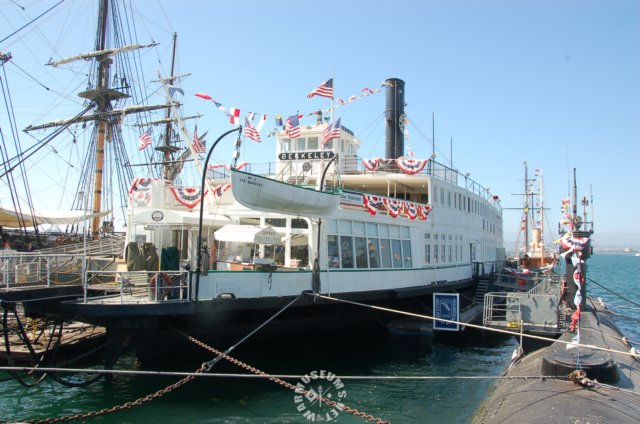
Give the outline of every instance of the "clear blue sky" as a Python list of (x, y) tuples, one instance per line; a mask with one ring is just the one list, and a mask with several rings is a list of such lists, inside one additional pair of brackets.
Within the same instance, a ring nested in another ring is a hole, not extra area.
[[(593, 188), (597, 244), (639, 246), (640, 174), (640, 2), (636, 0), (604, 1), (543, 0), (495, 1), (380, 1), (372, 0), (308, 2), (292, 1), (134, 1), (137, 38), (142, 44), (154, 40), (162, 44), (143, 55), (146, 84), (152, 90), (158, 69), (168, 74), (172, 33), (179, 33), (177, 72), (192, 74), (182, 83), (186, 113), (200, 112), (206, 115), (198, 121), (199, 132), (209, 129), (209, 140), (231, 127), (226, 117), (209, 103), (194, 97), (194, 92), (206, 92), (224, 105), (274, 116), (329, 107), (327, 98), (306, 99), (306, 94), (334, 72), (336, 97), (348, 98), (366, 87), (374, 89), (386, 78), (397, 77), (406, 81), (409, 141), (417, 158), (431, 155), (432, 113), (435, 113), (435, 143), (438, 162), (451, 163), (450, 142), (453, 138), (453, 165), (501, 197), (504, 208), (521, 206), (520, 198), (511, 194), (522, 192), (523, 161), (545, 173), (545, 203), (555, 231), (562, 198), (568, 195), (570, 172), (577, 166), (580, 197)], [(58, 59), (89, 51), (94, 43), (96, 1), (67, 0), (39, 22), (1, 44), (0, 51), (13, 53), (13, 61), (52, 89), (48, 92), (10, 64), (6, 68), (19, 127), (70, 116), (80, 108), (74, 93), (85, 89), (86, 69), (82, 63), (55, 69), (43, 66), (51, 57)], [(363, 141), (362, 157), (384, 156), (383, 93), (357, 101), (335, 112)], [(55, 1), (0, 0), (0, 40), (52, 5)], [(246, 141), (243, 160), (261, 162), (274, 159), (274, 138), (266, 138), (266, 130), (273, 128), (271, 118), (262, 133), (263, 144)], [(520, 212), (505, 210), (505, 244), (511, 249), (519, 224)], [(221, 145), (215, 161), (229, 162), (232, 141)], [(137, 128), (125, 128), (135, 154)], [(53, 192), (53, 183), (35, 196), (37, 202)], [(7, 193), (3, 184), (0, 200), (7, 207)], [(0, 117), (5, 132), (6, 120), (3, 112)], [(49, 172), (43, 161), (37, 168)], [(23, 143), (32, 144), (30, 137), (23, 137)]]

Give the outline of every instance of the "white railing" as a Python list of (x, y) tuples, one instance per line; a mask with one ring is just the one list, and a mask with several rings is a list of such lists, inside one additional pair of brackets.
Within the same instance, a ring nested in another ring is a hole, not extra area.
[(85, 294), (85, 301), (91, 303), (128, 304), (175, 302), (185, 302), (191, 300), (191, 288), (189, 282), (189, 273), (185, 271), (87, 271), (87, 284), (84, 290)]
[(56, 255), (43, 255), (31, 253), (23, 253), (0, 251), (0, 289), (15, 289), (60, 286), (82, 286), (82, 271), (83, 255), (72, 255), (68, 254)]

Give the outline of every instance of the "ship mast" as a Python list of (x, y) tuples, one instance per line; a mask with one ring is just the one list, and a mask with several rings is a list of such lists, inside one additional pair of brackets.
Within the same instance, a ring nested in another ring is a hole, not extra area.
[[(165, 128), (164, 144), (155, 148), (155, 149), (164, 153), (163, 179), (170, 180), (172, 154), (180, 150), (176, 147), (171, 145), (172, 131), (171, 109), (167, 108), (165, 117), (167, 121)], [(173, 45), (171, 65), (170, 76), (166, 80), (169, 85), (173, 85), (175, 79), (174, 75), (175, 69), (175, 61), (177, 38), (177, 33), (173, 33)]]
[(528, 162), (524, 161), (525, 170), (524, 187), (525, 202), (524, 211), (524, 253), (528, 252), (529, 240), (529, 214), (530, 208), (529, 189), (528, 170), (527, 163)]
[[(91, 193), (86, 203), (77, 194), (74, 203), (74, 208), (92, 211), (90, 234), (94, 240), (100, 236), (101, 210), (110, 210), (114, 216), (113, 203), (113, 199), (116, 194), (120, 196), (121, 207), (126, 204), (127, 188), (133, 178), (127, 153), (120, 129), (121, 121), (125, 115), (136, 114), (169, 107), (168, 105), (138, 105), (115, 109), (113, 104), (131, 97), (128, 93), (119, 90), (132, 90), (125, 72), (129, 67), (119, 62), (114, 76), (110, 69), (115, 66), (113, 58), (124, 53), (157, 45), (157, 42), (146, 45), (137, 44), (117, 45), (125, 38), (118, 22), (111, 22), (119, 19), (121, 12), (111, 9), (117, 6), (109, 0), (99, 0), (98, 20), (94, 51), (57, 61), (50, 61), (47, 65), (56, 66), (80, 60), (94, 60), (96, 64), (93, 87), (77, 95), (89, 102), (84, 112), (73, 118), (26, 127), (24, 131), (30, 131), (48, 128), (65, 126), (92, 121), (96, 126), (92, 135), (91, 145), (87, 151), (78, 192)], [(117, 173), (118, 187), (111, 183), (112, 173)], [(122, 87), (111, 87), (112, 79), (119, 82)], [(112, 230), (112, 222), (106, 222), (105, 231)], [(105, 169), (106, 159), (114, 165)], [(93, 114), (85, 115), (88, 109), (93, 109)], [(109, 149), (105, 156), (105, 148)], [(122, 58), (123, 63), (128, 59)]]

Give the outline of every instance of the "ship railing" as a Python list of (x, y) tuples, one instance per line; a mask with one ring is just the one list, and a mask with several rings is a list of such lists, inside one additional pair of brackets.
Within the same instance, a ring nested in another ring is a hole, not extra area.
[(11, 290), (68, 286), (82, 286), (83, 254), (55, 254), (23, 253), (5, 250), (0, 252), (0, 289)]
[(561, 310), (560, 285), (550, 293), (533, 294), (526, 292), (495, 292), (486, 294), (484, 300), (483, 322), (485, 326), (508, 329), (513, 331), (536, 332), (557, 334), (561, 332), (563, 324), (559, 319)]
[[(483, 186), (471, 178), (469, 173), (463, 173), (446, 165), (430, 159), (427, 165), (418, 175), (425, 175), (454, 184), (482, 198), (495, 207), (499, 211), (503, 210), (500, 204), (499, 198), (491, 193), (489, 188)], [(379, 170), (369, 170), (364, 166), (362, 157), (351, 155), (344, 155), (339, 158), (337, 165), (341, 173), (346, 174), (376, 174), (381, 172), (388, 173), (402, 173), (404, 172), (395, 166), (386, 167)], [(284, 168), (277, 174), (279, 167), (278, 162), (266, 162), (262, 163), (252, 163), (247, 165), (242, 169), (255, 174), (283, 180), (287, 177), (295, 177), (293, 170), (292, 165)], [(229, 177), (229, 170), (222, 168), (208, 171), (211, 178), (218, 179), (225, 179)], [(308, 175), (313, 175), (313, 168), (312, 168)]]
[(191, 290), (188, 271), (87, 271), (86, 276), (86, 285), (84, 289), (84, 298), (86, 302), (93, 303), (116, 304), (129, 304), (179, 302), (188, 302), (191, 298)]

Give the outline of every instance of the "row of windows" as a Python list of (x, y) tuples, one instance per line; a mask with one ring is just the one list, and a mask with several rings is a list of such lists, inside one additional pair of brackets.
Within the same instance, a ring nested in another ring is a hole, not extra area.
[(456, 193), (455, 191), (447, 190), (443, 187), (434, 187), (432, 188), (433, 198), (432, 205), (439, 204), (479, 215), (484, 217), (483, 222), (483, 230), (494, 233), (496, 233), (496, 225), (495, 221), (496, 215), (496, 211), (487, 204), (476, 199), (473, 199), (469, 196), (465, 196), (461, 193)]
[[(330, 140), (324, 145), (319, 145), (319, 137), (301, 137), (296, 139), (292, 139), (286, 138), (281, 140), (282, 146), (281, 151), (284, 152), (309, 151), (316, 151), (320, 149), (327, 150), (332, 150), (334, 147), (334, 142), (336, 143), (339, 141), (335, 139)], [(355, 153), (356, 148), (355, 144), (344, 139), (340, 139), (340, 152), (352, 154)]]
[(464, 261), (463, 252), (462, 235), (433, 234), (433, 239), (431, 234), (425, 232), (425, 252), (424, 260), (426, 264), (451, 263), (459, 263)]
[(369, 223), (359, 221), (341, 220), (328, 220), (328, 245), (329, 267), (349, 269), (358, 268), (411, 268), (413, 264), (411, 251), (410, 234), (409, 228), (404, 226)]

